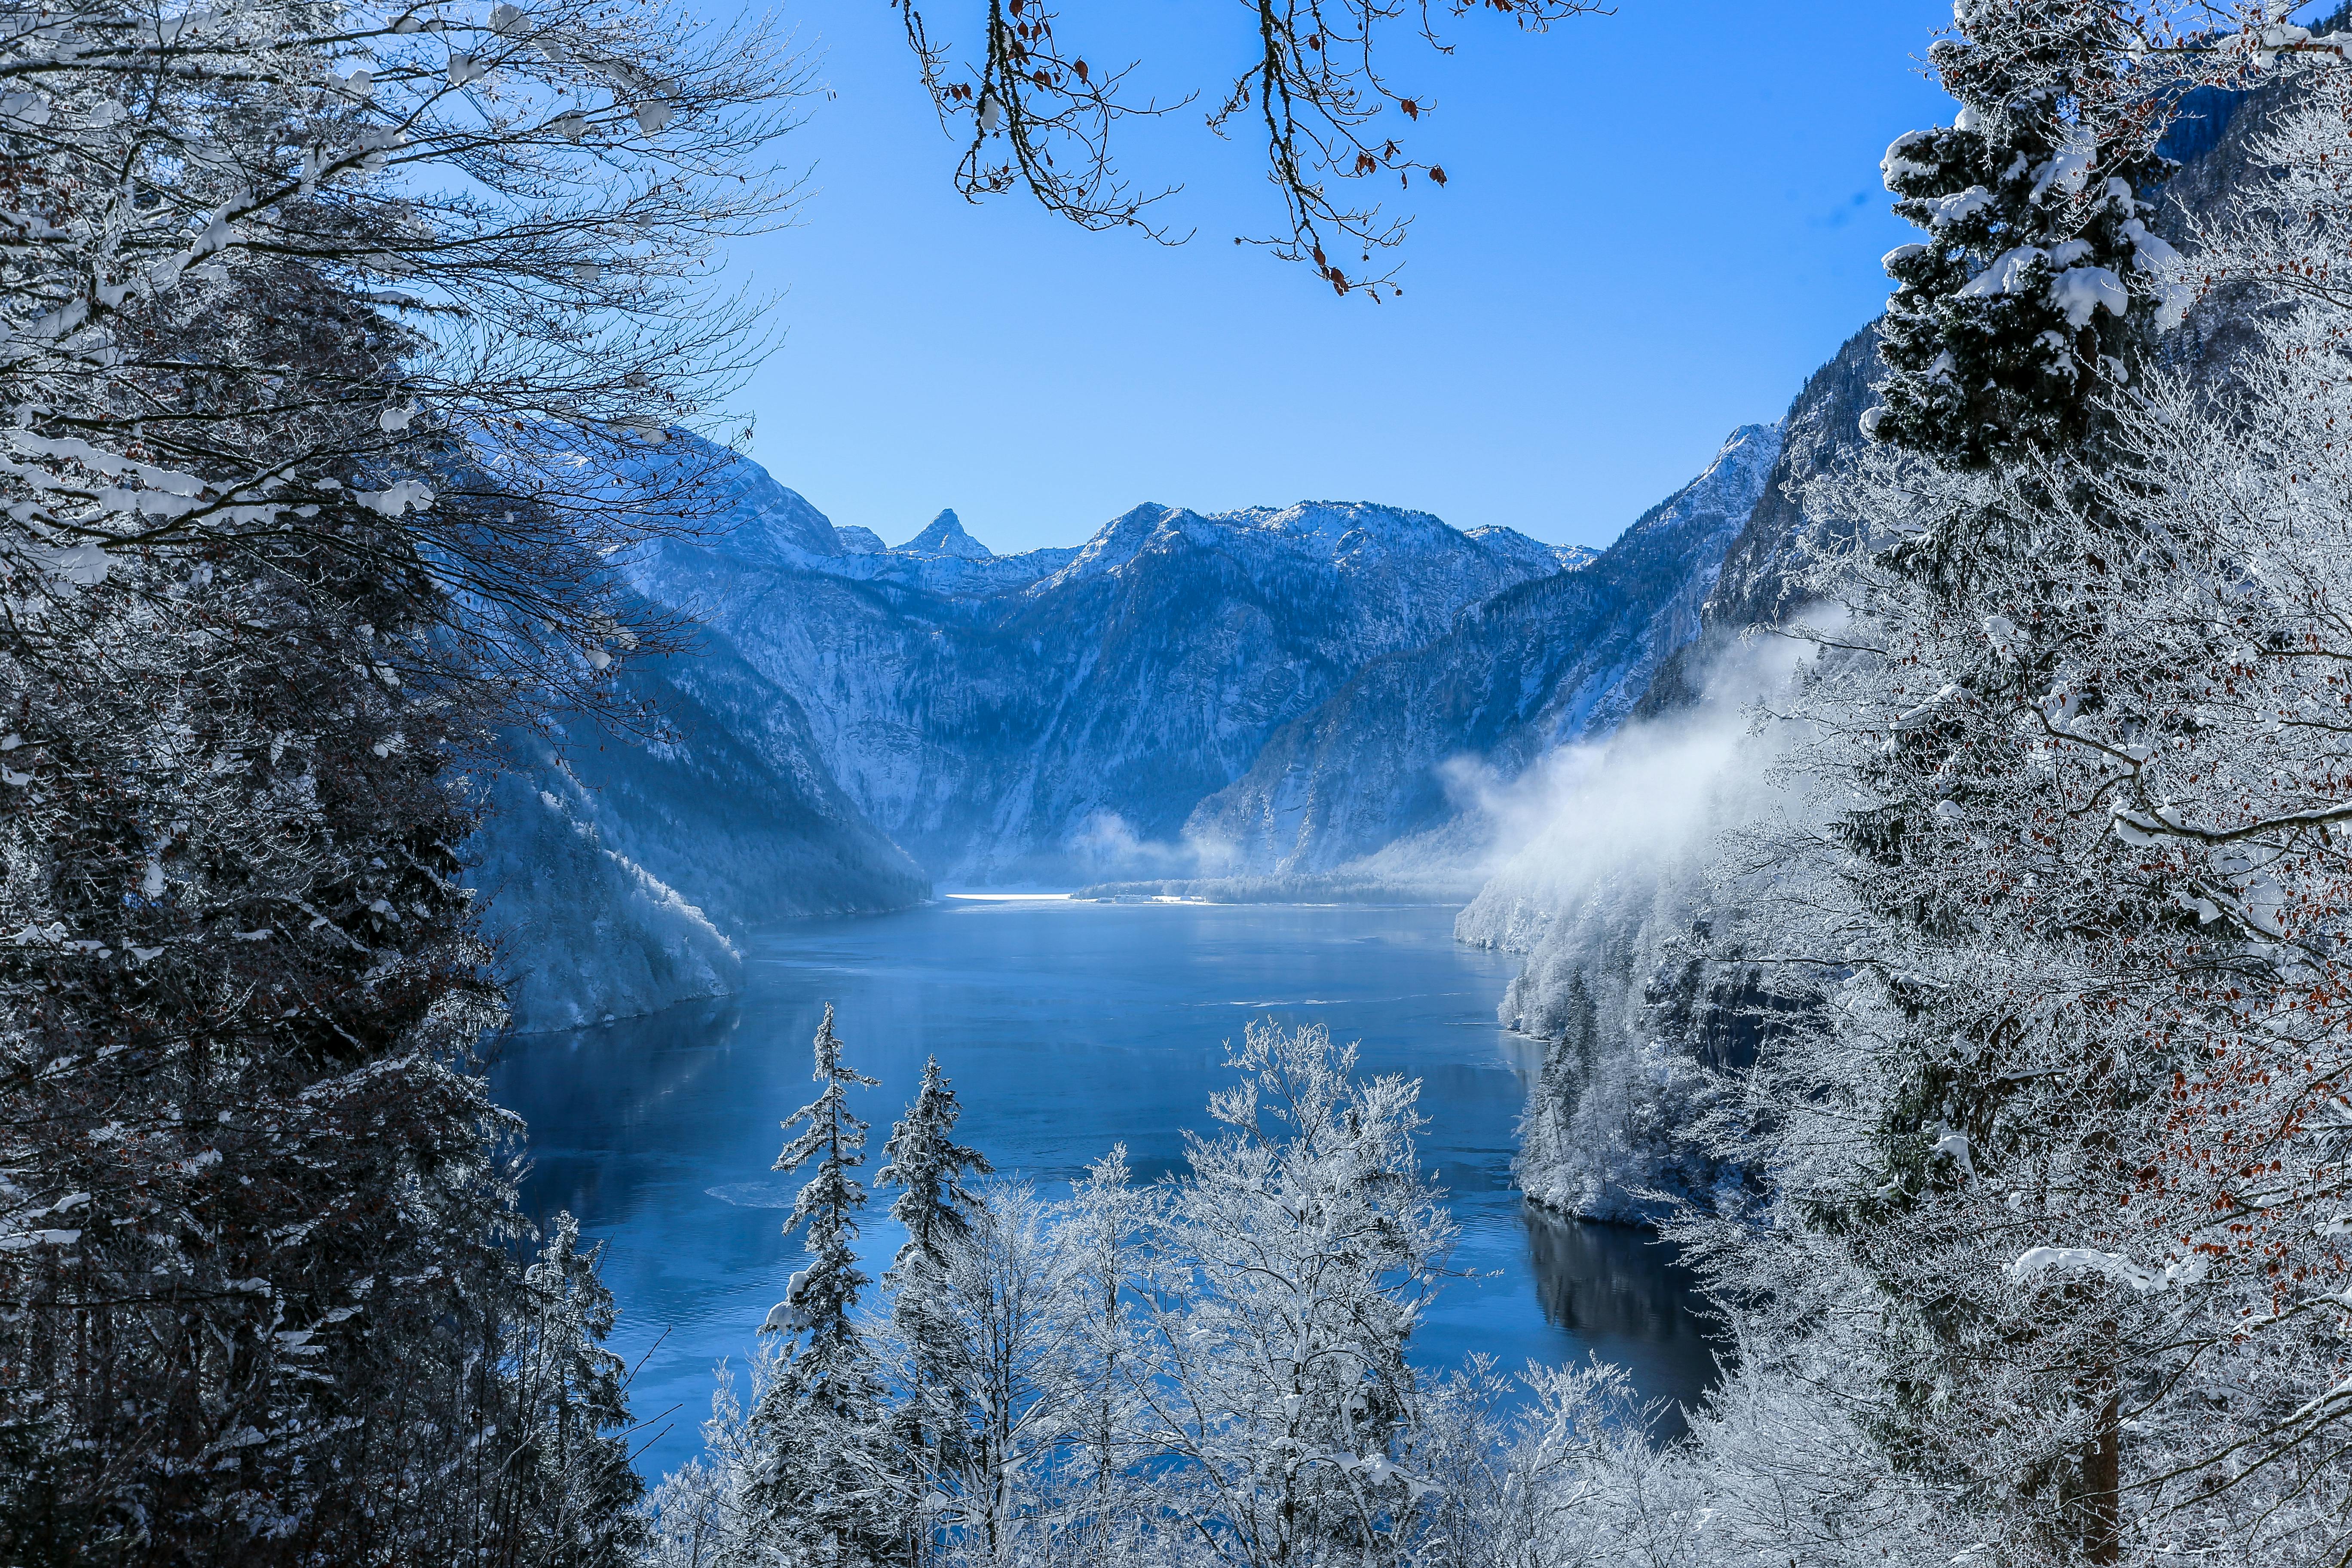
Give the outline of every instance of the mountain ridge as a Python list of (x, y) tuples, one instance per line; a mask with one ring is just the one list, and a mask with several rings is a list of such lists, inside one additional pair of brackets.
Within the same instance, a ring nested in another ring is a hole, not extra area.
[[(1429, 829), (1462, 804), (1446, 789), (1445, 763), (1471, 752), (1489, 773), (1515, 775), (1548, 751), (1619, 722), (1646, 689), (1654, 668), (1698, 633), (1699, 612), (1723, 550), (1753, 509), (1780, 445), (1777, 424), (1738, 427), (1699, 477), (1646, 512), (1612, 544), (1574, 572), (1523, 584), (1474, 607), (1444, 640), (1370, 663), (1321, 709), (1289, 724), (1270, 740), (1245, 776), (1197, 808), (1187, 828), (1195, 837), (1233, 847), (1224, 869), (1244, 876), (1328, 875), (1408, 834)], [(1571, 640), (1544, 635), (1565, 621), (1582, 632)]]
[[(1506, 530), (1474, 538), (1428, 514), (1367, 502), (1307, 502), (1212, 514), (1149, 502), (1115, 516), (1083, 545), (1003, 557), (892, 551), (882, 556), (772, 549), (773, 529), (753, 536), (752, 550), (669, 544), (630, 567), (639, 589), (722, 630), (769, 679), (794, 693), (817, 724), (824, 752), (862, 811), (938, 876), (973, 880), (1060, 877), (1108, 868), (1126, 846), (1171, 843), (1196, 801), (1239, 775), (1274, 726), (1318, 702), (1370, 657), (1433, 641), (1480, 600), (1560, 567), (1553, 550)], [(762, 512), (803, 516), (799, 506), (758, 497)]]

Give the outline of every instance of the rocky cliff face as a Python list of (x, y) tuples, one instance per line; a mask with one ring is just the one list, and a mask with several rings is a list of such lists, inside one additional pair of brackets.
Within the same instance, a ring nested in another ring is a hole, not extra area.
[(929, 886), (919, 868), (865, 818), (835, 781), (795, 698), (761, 679), (719, 636), (691, 654), (624, 667), (623, 689), (660, 713), (667, 731), (650, 742), (594, 731), (509, 735), (509, 770), (491, 783), (491, 816), (470, 847), (471, 884), (486, 900), (486, 919), (519, 1030), (551, 1030), (643, 1014), (690, 998), (740, 989), (741, 965), (735, 941), (748, 927), (782, 919), (880, 911), (923, 900)]
[(1830, 471), (1861, 446), (1859, 416), (1874, 400), (1871, 384), (1882, 375), (1874, 324), (1854, 334), (1806, 382), (1781, 419), (1781, 446), (1750, 510), (1728, 542), (1688, 637), (1664, 660), (1628, 713), (1643, 720), (1686, 709), (1702, 699), (1708, 672), (1728, 656), (1751, 627), (1774, 625), (1793, 608), (1801, 542), (1809, 528), (1797, 495), (1807, 480)]

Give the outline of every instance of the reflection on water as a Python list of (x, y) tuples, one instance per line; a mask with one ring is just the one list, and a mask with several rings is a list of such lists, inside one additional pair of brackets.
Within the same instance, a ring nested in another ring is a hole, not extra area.
[(494, 1058), (491, 1086), (500, 1103), (523, 1114), (530, 1128), (530, 1174), (524, 1190), (525, 1206), (536, 1220), (565, 1209), (583, 1218), (599, 1216), (590, 1234), (611, 1235), (613, 1217), (635, 1212), (644, 1184), (660, 1179), (672, 1140), (688, 1131), (709, 1096), (725, 1092), (722, 1082), (741, 1023), (740, 998), (684, 1004), (651, 1016), (629, 1019), (568, 1034), (509, 1038)]
[[(614, 1347), (640, 1367), (632, 1395), (641, 1416), (671, 1413), (641, 1465), (656, 1474), (692, 1453), (719, 1358), (742, 1359), (800, 1254), (779, 1228), (795, 1184), (772, 1172), (783, 1117), (811, 1097), (809, 1043), (825, 1002), (835, 1003), (850, 1061), (883, 1082), (855, 1102), (878, 1143), (933, 1053), (969, 1108), (961, 1131), (998, 1166), (1055, 1185), (1122, 1141), (1142, 1181), (1180, 1168), (1184, 1128), (1204, 1128), (1207, 1094), (1229, 1080), (1222, 1047), (1253, 1016), (1328, 1024), (1338, 1037), (1362, 1041), (1362, 1068), (1423, 1080), (1421, 1158), (1446, 1187), (1463, 1236), (1455, 1264), (1473, 1274), (1435, 1302), (1415, 1335), (1416, 1360), (1441, 1368), (1483, 1351), (1506, 1369), (1597, 1353), (1629, 1365), (1644, 1394), (1681, 1401), (1702, 1389), (1709, 1365), (1682, 1279), (1641, 1234), (1564, 1224), (1525, 1213), (1508, 1174), (1532, 1058), (1493, 1021), (1513, 961), (1452, 942), (1450, 910), (1118, 905), (960, 904), (767, 932), (751, 945), (744, 995), (576, 1033), (509, 1041), (493, 1070), (494, 1092), (530, 1121), (532, 1166), (524, 1203), (538, 1216), (569, 1207), (590, 1237), (608, 1240), (606, 1273), (624, 1313)], [(868, 1274), (878, 1275), (899, 1240), (879, 1215), (860, 1244)]]
[(1695, 1402), (1714, 1382), (1714, 1350), (1706, 1333), (1705, 1305), (1689, 1273), (1673, 1263), (1674, 1249), (1640, 1229), (1565, 1220), (1528, 1205), (1522, 1208), (1537, 1294), (1546, 1321), (1604, 1357), (1629, 1366), (1645, 1397), (1664, 1401), (1657, 1429), (1663, 1437), (1685, 1430), (1680, 1406)]

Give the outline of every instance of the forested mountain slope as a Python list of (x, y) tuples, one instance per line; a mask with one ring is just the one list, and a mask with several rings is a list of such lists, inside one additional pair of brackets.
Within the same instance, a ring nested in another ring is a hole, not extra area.
[(1370, 662), (1322, 706), (1276, 731), (1244, 776), (1201, 804), (1186, 825), (1189, 837), (1219, 846), (1236, 871), (1301, 876), (1331, 871), (1473, 805), (1447, 785), (1449, 761), (1475, 762), (1478, 777), (1509, 779), (1559, 745), (1613, 730), (1649, 685), (1654, 669), (1698, 632), (1700, 613), (1729, 542), (1749, 514), (1780, 449), (1779, 426), (1749, 425), (1735, 431), (1701, 476), (1649, 511), (1582, 570), (1530, 583), (1481, 603), (1436, 641)]
[(800, 917), (878, 912), (920, 900), (929, 890), (920, 868), (861, 816), (834, 781), (794, 698), (758, 676), (719, 636), (705, 632), (696, 651), (625, 667), (624, 688), (659, 715), (665, 732), (647, 742), (575, 724), (569, 732), (509, 734), (510, 771), (492, 782), (494, 811), (471, 847), (510, 1004), (520, 1027), (547, 1030), (640, 1014), (688, 998), (738, 990), (741, 965), (734, 940), (752, 924)]

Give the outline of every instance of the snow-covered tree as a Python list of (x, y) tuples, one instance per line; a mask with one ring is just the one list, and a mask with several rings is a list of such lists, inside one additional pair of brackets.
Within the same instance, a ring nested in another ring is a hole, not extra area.
[(2195, 269), (2274, 291), (2223, 380), (2149, 367), (2101, 396), (2093, 442), (1966, 468), (1883, 450), (1806, 498), (1843, 540), (1813, 584), (1843, 615), (1818, 622), (1830, 652), (1790, 703), (1797, 773), (1835, 806), (1821, 826), (1767, 836), (1779, 952), (1834, 970), (1835, 1000), (1773, 1052), (1739, 1113), (1779, 1190), (1764, 1211), (1710, 1232), (1720, 1282), (1746, 1287), (1783, 1341), (1828, 1323), (1875, 1369), (1860, 1405), (1884, 1451), (2014, 1561), (2335, 1561), (2352, 1480), (2332, 1436), (2346, 1333), (2340, 1243), (2346, 890), (2340, 848), (2347, 528), (2341, 443), (2347, 321), (2325, 287), (2279, 258), (2316, 256), (2343, 206), (2332, 172), (2352, 90), (2331, 67), (2252, 150), (2282, 173), (2204, 237)]
[(1072, 1562), (1101, 1561), (1119, 1551), (1138, 1526), (1134, 1468), (1146, 1452), (1136, 1435), (1139, 1404), (1129, 1373), (1145, 1364), (1138, 1341), (1137, 1289), (1147, 1255), (1150, 1229), (1161, 1212), (1153, 1194), (1135, 1186), (1124, 1143), (1094, 1163), (1074, 1188), (1066, 1222), (1070, 1315), (1076, 1374), (1064, 1474), (1068, 1485), (1059, 1531)]
[(520, 1538), (513, 1547), (519, 1559), (556, 1568), (601, 1568), (635, 1560), (648, 1537), (635, 1508), (645, 1490), (632, 1466), (626, 1363), (604, 1345), (617, 1317), (614, 1298), (598, 1272), (603, 1244), (582, 1251), (577, 1221), (568, 1213), (558, 1213), (535, 1262), (525, 1271), (523, 1305), (512, 1315), (505, 1347), (506, 1422), (529, 1437), (526, 1443), (498, 1446), (504, 1468), (495, 1495), (511, 1509)]
[(915, 1098), (884, 1145), (885, 1165), (877, 1173), (876, 1185), (899, 1188), (889, 1213), (908, 1232), (887, 1279), (907, 1279), (910, 1271), (937, 1270), (954, 1245), (970, 1233), (968, 1213), (977, 1199), (966, 1182), (967, 1174), (990, 1173), (992, 1166), (978, 1150), (954, 1143), (952, 1135), (962, 1109), (935, 1057), (929, 1058)]
[[(642, 1560), (648, 1568), (766, 1568), (786, 1560), (784, 1546), (763, 1540), (762, 1519), (748, 1493), (765, 1468), (735, 1387), (732, 1370), (723, 1362), (718, 1370), (709, 1418), (703, 1425), (704, 1451), (650, 1488), (642, 1510), (651, 1542)], [(753, 1360), (755, 1405), (775, 1368), (775, 1357), (762, 1352)]]
[(2111, 0), (1963, 0), (1954, 36), (1937, 40), (1928, 57), (1943, 86), (1961, 106), (1953, 124), (1898, 137), (1881, 163), (1886, 188), (1899, 197), (1895, 209), (1928, 237), (1889, 253), (1885, 265), (1898, 285), (1880, 326), (1880, 353), (1890, 373), (1864, 424), (1873, 437), (1962, 466), (1979, 466), (2082, 440), (2105, 390), (2126, 384), (2161, 320), (2176, 319), (2182, 291), (2162, 271), (2175, 252), (2148, 228), (2158, 211), (2145, 195), (2171, 171), (2155, 151), (2180, 72), (2146, 64), (2147, 24)]
[[(431, 1560), (518, 1552), (538, 1524), (509, 1506), (540, 1431), (503, 1374), (545, 1318), (507, 1244), (520, 1234), (504, 1146), (515, 1131), (470, 1073), (470, 1051), (499, 1013), (457, 876), (490, 726), (564, 700), (603, 705), (614, 654), (663, 635), (614, 594), (605, 553), (657, 525), (639, 509), (691, 479), (692, 464), (646, 464), (655, 437), (698, 416), (740, 363), (743, 321), (699, 299), (698, 244), (751, 223), (778, 79), (755, 38), (720, 45), (658, 7), (406, 12), (260, 0), (169, 15), (102, 3), (0, 7), (0, 675), (6, 767), (0, 800), (0, 1432), (29, 1462), (1, 1479), (11, 1555), (65, 1539), (123, 1561)], [(585, 1470), (540, 1469), (571, 1540), (617, 1540), (593, 1514), (627, 1500)]]
[(925, 1457), (918, 1510), (926, 1542), (940, 1562), (994, 1564), (1035, 1560), (1062, 1521), (1065, 1447), (1087, 1405), (1083, 1337), (1090, 1325), (1080, 1321), (1073, 1269), (1073, 1235), (1063, 1213), (1023, 1182), (999, 1182), (985, 1188), (968, 1210), (965, 1233), (947, 1247), (923, 1289), (924, 1314), (893, 1313), (893, 1381), (910, 1397), (922, 1397), (936, 1439)]
[(1357, 1079), (1355, 1047), (1336, 1046), (1321, 1025), (1286, 1031), (1269, 1022), (1252, 1024), (1230, 1059), (1244, 1079), (1210, 1100), (1218, 1137), (1188, 1136), (1191, 1172), (1169, 1195), (1140, 1278), (1139, 1314), (1147, 1352), (1128, 1373), (1147, 1458), (1133, 1472), (1150, 1493), (1160, 1530), (1192, 1537), (1224, 1561), (1251, 1564), (1407, 1560), (1414, 1506), (1427, 1485), (1398, 1462), (1419, 1408), (1420, 1390), (1404, 1352), (1416, 1317), (1444, 1279), (1455, 1229), (1415, 1160), (1418, 1086), (1393, 1076)]
[(1057, 1203), (1016, 1180), (976, 1185), (929, 1285), (935, 1315), (919, 1347), (887, 1305), (856, 1317), (877, 1405), (907, 1399), (920, 1377), (948, 1391), (930, 1405), (960, 1423), (912, 1496), (901, 1452), (866, 1447), (807, 1404), (789, 1407), (830, 1447), (795, 1458), (850, 1508), (870, 1508), (902, 1532), (887, 1538), (775, 1515), (777, 1394), (794, 1377), (793, 1356), (762, 1355), (753, 1365), (754, 1415), (743, 1417), (723, 1370), (704, 1454), (654, 1489), (646, 1511), (661, 1568), (745, 1568), (842, 1560), (1055, 1568), (1416, 1563), (1439, 1568), (1559, 1568), (1607, 1563), (1701, 1565), (1794, 1553), (1805, 1564), (1946, 1563), (1969, 1544), (1932, 1485), (1895, 1467), (1864, 1420), (1877, 1370), (1853, 1332), (1742, 1344), (1740, 1380), (1695, 1420), (1703, 1446), (1672, 1448), (1651, 1441), (1658, 1407), (1639, 1402), (1622, 1368), (1533, 1368), (1507, 1380), (1487, 1362), (1427, 1383), (1405, 1361), (1412, 1323), (1442, 1280), (1454, 1228), (1413, 1153), (1415, 1086), (1390, 1077), (1365, 1083), (1324, 1031), (1262, 1024), (1233, 1056), (1245, 1080), (1212, 1101), (1222, 1134), (1192, 1142), (1190, 1173), (1150, 1190), (1134, 1186), (1121, 1149), (1102, 1159)]
[(828, 1004), (813, 1044), (814, 1079), (822, 1086), (818, 1097), (782, 1122), (791, 1136), (773, 1166), (782, 1172), (814, 1165), (785, 1224), (786, 1234), (801, 1233), (810, 1263), (790, 1278), (784, 1297), (761, 1328), (790, 1338), (751, 1414), (750, 1428), (762, 1468), (748, 1493), (766, 1541), (804, 1546), (818, 1562), (862, 1563), (888, 1556), (898, 1534), (879, 1454), (881, 1383), (856, 1309), (871, 1279), (859, 1269), (855, 1247), (868, 1194), (854, 1173), (863, 1163), (867, 1124), (849, 1109), (849, 1090), (878, 1082), (845, 1064)]
[(691, 497), (706, 463), (646, 460), (672, 427), (709, 417), (761, 346), (745, 309), (711, 297), (705, 272), (716, 240), (773, 222), (779, 200), (763, 153), (794, 84), (760, 35), (712, 37), (659, 4), (495, 5), (479, 14), (246, 0), (161, 21), (110, 3), (18, 8), (1, 44), (13, 208), (0, 222), (11, 268), (0, 302), (1, 413), (13, 429), (7, 485), (26, 549), (88, 573), (128, 551), (329, 555), (374, 545), (442, 629), (438, 661), (509, 669), (534, 686), (582, 689), (646, 626), (598, 563)]
[[(957, 1353), (942, 1285), (950, 1264), (972, 1239), (971, 1210), (979, 1200), (965, 1182), (968, 1174), (990, 1172), (990, 1163), (976, 1150), (953, 1142), (953, 1131), (962, 1110), (935, 1057), (929, 1058), (915, 1098), (884, 1145), (885, 1164), (877, 1172), (876, 1185), (899, 1188), (890, 1214), (908, 1232), (884, 1282), (894, 1287), (892, 1321), (908, 1352), (906, 1394), (889, 1420), (893, 1436), (901, 1451), (909, 1502), (918, 1504), (932, 1491), (930, 1478), (947, 1460), (947, 1443), (967, 1426), (955, 1384), (941, 1370)], [(908, 1508), (909, 1521), (921, 1521), (919, 1506)]]
[[(1780, 952), (1836, 955), (1853, 973), (1800, 1034), (1823, 1043), (1770, 1125), (1839, 1141), (1841, 1155), (1821, 1165), (1751, 1149), (1810, 1226), (1843, 1237), (1841, 1264), (1880, 1294), (1881, 1438), (1902, 1463), (1975, 1489), (2010, 1547), (2115, 1563), (2124, 1548), (2121, 1451), (2133, 1334), (2154, 1328), (2126, 1314), (2019, 1319), (2008, 1297), (1964, 1288), (2014, 1229), (1948, 1194), (2002, 1192), (2046, 1221), (2053, 1204), (2113, 1205), (2141, 1162), (2134, 1135), (2173, 1062), (2096, 1026), (2106, 977), (2084, 946), (2133, 942), (2150, 909), (2117, 886), (2094, 882), (2072, 903), (2026, 862), (2075, 805), (2047, 792), (2054, 775), (1972, 731), (1961, 711), (1990, 700), (2006, 742), (2053, 691), (2079, 704), (2078, 630), (2137, 542), (2139, 529), (2108, 487), (2120, 398), (2146, 381), (2158, 331), (2178, 320), (2187, 295), (2144, 193), (2170, 171), (2153, 150), (2182, 75), (2172, 57), (2150, 63), (2144, 20), (2105, 0), (1970, 0), (1929, 57), (1960, 109), (1953, 126), (1899, 138), (1882, 166), (1900, 212), (1929, 235), (1886, 258), (1898, 286), (1880, 331), (1889, 374), (1863, 426), (1883, 447), (1857, 476), (1811, 499), (1848, 546), (1815, 582), (1852, 619), (1797, 711), (1811, 738), (1794, 765), (1813, 798), (1838, 801), (1818, 841), (1804, 833), (1764, 856), (1816, 868), (1803, 892), (1760, 901), (1779, 912)], [(2012, 861), (2014, 912), (1936, 855), (1954, 835), (1999, 840)], [(1976, 1184), (1994, 1166), (2042, 1172), (2032, 1192)], [(1976, 782), (2003, 793), (2020, 809), (1988, 820)], [(1782, 1284), (1786, 1303), (1816, 1294)]]

